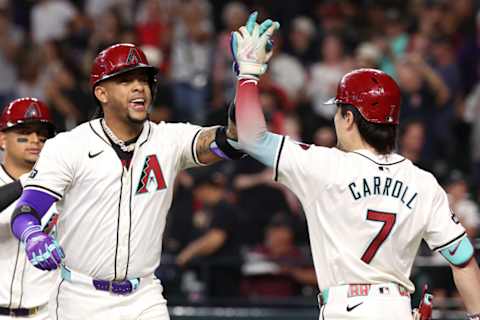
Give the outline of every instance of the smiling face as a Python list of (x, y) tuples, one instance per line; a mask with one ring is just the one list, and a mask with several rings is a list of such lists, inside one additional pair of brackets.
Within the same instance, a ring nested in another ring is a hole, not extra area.
[(148, 73), (145, 69), (138, 69), (124, 73), (102, 82), (95, 88), (95, 94), (97, 98), (102, 104), (106, 119), (107, 118), (129, 124), (141, 124), (148, 118), (148, 108), (153, 100), (149, 83), (150, 77)]
[(21, 167), (32, 167), (37, 160), (47, 138), (49, 134), (48, 128), (46, 125), (36, 121), (35, 123), (23, 124), (8, 129), (1, 133), (1, 146), (5, 151), (5, 161), (10, 162), (16, 166)]

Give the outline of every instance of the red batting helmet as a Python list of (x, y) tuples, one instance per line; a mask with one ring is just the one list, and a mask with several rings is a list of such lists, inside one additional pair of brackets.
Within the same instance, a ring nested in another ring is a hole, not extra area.
[(399, 118), (401, 98), (400, 90), (396, 82), (388, 75), (380, 70), (372, 69), (358, 69), (347, 74), (343, 77), (338, 85), (336, 97), (329, 100), (325, 104), (346, 104), (353, 105), (367, 121), (380, 124), (399, 124)]
[(90, 84), (93, 89), (100, 82), (126, 72), (138, 69), (145, 69), (151, 78), (151, 88), (153, 92), (153, 88), (158, 69), (149, 64), (145, 54), (141, 49), (133, 44), (127, 43), (122, 43), (120, 44), (116, 44), (109, 47), (98, 54), (94, 61), (90, 77)]
[(22, 124), (33, 122), (39, 122), (44, 124), (48, 127), (49, 137), (53, 137), (55, 134), (55, 127), (47, 105), (35, 98), (26, 97), (26, 98), (17, 99), (11, 102), (5, 107), (0, 118), (0, 130), (3, 131)]

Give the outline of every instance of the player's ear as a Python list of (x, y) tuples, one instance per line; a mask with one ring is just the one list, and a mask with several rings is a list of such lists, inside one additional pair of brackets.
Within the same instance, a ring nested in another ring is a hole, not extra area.
[(354, 128), (353, 127), (355, 123), (355, 118), (353, 112), (349, 110), (347, 110), (346, 114), (344, 116), (345, 121), (347, 128), (348, 129)]
[(103, 104), (104, 104), (108, 102), (108, 95), (107, 91), (104, 86), (98, 85), (97, 85), (94, 90), (94, 94), (97, 99)]
[(6, 146), (6, 137), (5, 133), (0, 131), (0, 148), (1, 150), (5, 150)]

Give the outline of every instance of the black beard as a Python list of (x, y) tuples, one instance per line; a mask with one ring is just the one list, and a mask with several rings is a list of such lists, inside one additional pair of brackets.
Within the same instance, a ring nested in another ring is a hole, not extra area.
[(148, 115), (143, 119), (136, 119), (132, 118), (129, 114), (127, 114), (127, 118), (129, 122), (137, 125), (143, 124), (148, 119)]

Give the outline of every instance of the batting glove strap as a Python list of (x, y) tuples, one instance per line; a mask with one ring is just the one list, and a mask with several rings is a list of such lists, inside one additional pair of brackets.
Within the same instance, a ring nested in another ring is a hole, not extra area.
[(20, 241), (25, 244), (28, 240), (30, 236), (38, 232), (42, 232), (41, 226), (39, 225), (33, 225), (28, 227), (23, 231)]
[(467, 314), (467, 319), (470, 320), (480, 320), (480, 313), (475, 313), (477, 314)]

